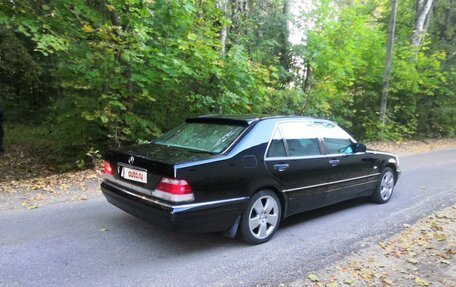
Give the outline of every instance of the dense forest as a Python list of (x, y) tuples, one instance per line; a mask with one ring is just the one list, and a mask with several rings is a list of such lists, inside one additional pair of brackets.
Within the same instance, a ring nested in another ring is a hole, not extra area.
[[(4, 111), (7, 126), (45, 127), (54, 153), (68, 156), (82, 165), (89, 152), (129, 143), (150, 140), (190, 116), (213, 113), (286, 114), (315, 116), (333, 119), (361, 140), (401, 140), (409, 138), (455, 136), (456, 114), (456, 1), (448, 0), (224, 0), (35, 0), (0, 0), (0, 106)], [(391, 74), (385, 72), (388, 46), (391, 53)], [(386, 96), (384, 121), (381, 117), (381, 96)]]

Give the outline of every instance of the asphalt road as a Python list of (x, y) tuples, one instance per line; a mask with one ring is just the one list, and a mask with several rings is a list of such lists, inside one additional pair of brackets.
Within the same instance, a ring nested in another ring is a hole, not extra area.
[(363, 199), (355, 200), (292, 217), (284, 221), (278, 232), (270, 242), (257, 246), (249, 246), (218, 234), (192, 234), (174, 233), (141, 221), (110, 205), (102, 198), (79, 203), (52, 205), (33, 210), (13, 210), (0, 213), (0, 286), (229, 286), (276, 285), (293, 280), (325, 267), (351, 253), (376, 243), (403, 229), (404, 222), (410, 224), (433, 211), (456, 203), (456, 149), (401, 157), (400, 164), (403, 172), (391, 201), (384, 205), (373, 204)]

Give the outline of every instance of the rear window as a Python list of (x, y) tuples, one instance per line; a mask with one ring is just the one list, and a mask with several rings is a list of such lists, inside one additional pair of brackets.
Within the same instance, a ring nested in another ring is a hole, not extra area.
[(193, 150), (217, 154), (221, 152), (226, 148), (238, 137), (245, 127), (243, 126), (221, 124), (203, 123), (185, 123), (173, 129), (165, 134), (153, 142), (156, 144)]

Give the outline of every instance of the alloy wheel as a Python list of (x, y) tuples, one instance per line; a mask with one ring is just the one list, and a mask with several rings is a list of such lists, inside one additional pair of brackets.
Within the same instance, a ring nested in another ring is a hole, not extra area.
[(393, 191), (394, 185), (394, 176), (392, 172), (391, 171), (387, 171), (383, 176), (381, 181), (380, 190), (380, 194), (383, 200), (388, 200), (391, 195)]
[(248, 223), (250, 231), (253, 236), (258, 239), (263, 239), (269, 236), (276, 228), (279, 221), (279, 209), (277, 201), (272, 197), (268, 195), (264, 195), (257, 199), (250, 210)]

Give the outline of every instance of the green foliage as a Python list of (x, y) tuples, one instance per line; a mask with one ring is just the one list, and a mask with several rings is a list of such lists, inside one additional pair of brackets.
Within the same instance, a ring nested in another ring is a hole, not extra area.
[[(384, 139), (400, 139), (419, 136), (455, 136), (455, 92), (456, 88), (454, 2), (445, 0), (437, 2), (426, 43), (417, 51), (411, 47), (410, 40), (415, 13), (413, 0), (400, 1), (386, 127), (379, 127), (378, 115), (384, 67), (386, 33), (389, 15), (389, 1), (383, 0), (333, 2), (326, 0), (314, 0), (310, 10), (296, 20), (304, 20), (305, 40), (303, 44), (292, 46), (287, 40), (289, 23), (293, 20), (289, 0), (247, 1), (229, 1), (226, 10), (216, 0), (129, 0), (77, 1), (2, 1), (0, 6), (0, 105), (5, 111), (7, 121), (40, 124), (50, 127), (49, 137), (55, 144), (57, 154), (70, 159), (81, 167), (92, 160), (87, 151), (103, 150), (107, 147), (146, 141), (159, 135), (187, 117), (208, 113), (243, 113), (300, 114), (334, 119), (361, 139), (378, 139), (382, 129)], [(227, 32), (226, 43), (220, 40), (224, 26)]]
[(324, 2), (310, 15), (315, 18), (316, 28), (308, 34), (308, 42), (304, 49), (306, 58), (313, 69), (313, 87), (308, 96), (308, 102), (305, 113), (313, 115), (332, 118), (361, 138), (372, 140), (383, 138), (387, 140), (399, 140), (417, 135), (424, 136), (454, 136), (454, 94), (447, 79), (452, 77), (453, 73), (442, 68), (446, 60), (446, 54), (440, 50), (431, 50), (428, 42), (418, 51), (412, 48), (410, 42), (411, 31), (409, 26), (403, 25), (404, 21), (413, 21), (413, 1), (402, 2), (399, 17), (398, 34), (399, 38), (394, 49), (393, 70), (389, 93), (388, 120), (384, 129), (379, 123), (380, 94), (383, 78), (387, 24), (377, 19), (387, 19), (387, 3), (371, 1), (366, 4), (354, 1), (349, 5), (337, 7)]
[[(29, 121), (31, 117), (36, 118), (39, 113), (45, 114), (46, 105), (48, 104), (48, 99), (42, 94), (41, 89), (43, 89), (42, 76), (42, 68), (37, 61), (29, 52), (22, 41), (12, 32), (0, 27), (0, 106), (4, 106), (4, 110), (8, 112), (6, 117), (17, 122), (22, 122)], [(23, 116), (28, 114), (28, 118)]]
[(5, 138), (4, 143), (7, 149), (11, 146), (16, 145), (32, 145), (38, 147), (44, 147), (49, 146), (52, 142), (49, 136), (51, 132), (49, 128), (45, 126), (34, 126), (19, 124), (6, 123), (4, 126)]

